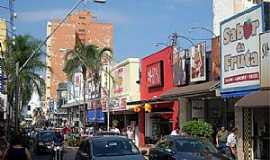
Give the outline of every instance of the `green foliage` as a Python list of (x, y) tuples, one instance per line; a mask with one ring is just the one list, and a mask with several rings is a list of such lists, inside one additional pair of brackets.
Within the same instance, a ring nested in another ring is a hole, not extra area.
[(188, 134), (192, 136), (207, 138), (210, 138), (213, 133), (213, 129), (211, 125), (208, 123), (204, 121), (198, 120), (200, 121), (190, 121), (186, 122), (183, 126), (183, 131)]
[(26, 105), (30, 99), (34, 88), (35, 87), (40, 95), (44, 92), (45, 86), (45, 81), (41, 78), (37, 72), (47, 67), (44, 62), (41, 61), (41, 56), (42, 52), (37, 50), (41, 42), (28, 35), (17, 35), (14, 41), (16, 43), (14, 44), (10, 41), (6, 42), (8, 47), (4, 54), (4, 58), (0, 60), (0, 63), (7, 77), (7, 90), (8, 100), (10, 104), (13, 104), (14, 96), (16, 85), (16, 63), (19, 62), (19, 69), (23, 65), (34, 51), (37, 53), (30, 59), (25, 67), (19, 72), (20, 100), (22, 101), (22, 105)]

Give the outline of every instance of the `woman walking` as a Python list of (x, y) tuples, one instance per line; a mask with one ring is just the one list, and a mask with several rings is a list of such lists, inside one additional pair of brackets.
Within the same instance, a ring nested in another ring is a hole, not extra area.
[(4, 160), (32, 160), (31, 155), (27, 148), (26, 149), (23, 145), (23, 139), (22, 141), (23, 137), (19, 134), (17, 134), (11, 142), (11, 144), (9, 148), (6, 152), (4, 156)]

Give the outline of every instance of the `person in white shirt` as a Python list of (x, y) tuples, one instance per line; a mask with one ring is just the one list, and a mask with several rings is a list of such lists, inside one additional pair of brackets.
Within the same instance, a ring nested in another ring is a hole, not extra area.
[(112, 132), (119, 133), (120, 135), (120, 130), (116, 127), (113, 125), (111, 129)]
[(130, 140), (134, 140), (134, 129), (133, 131), (132, 127), (127, 127), (127, 136)]
[(179, 127), (175, 127), (175, 128), (171, 133), (170, 135), (180, 135), (180, 128)]
[(237, 128), (233, 128), (232, 131), (227, 138), (227, 141), (226, 146), (229, 148), (232, 155), (234, 159), (237, 157), (237, 149), (236, 151), (237, 137), (238, 130)]

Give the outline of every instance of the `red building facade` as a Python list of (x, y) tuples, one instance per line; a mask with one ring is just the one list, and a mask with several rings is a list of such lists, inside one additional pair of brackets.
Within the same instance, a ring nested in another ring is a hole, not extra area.
[(162, 136), (170, 133), (178, 124), (179, 102), (177, 101), (173, 101), (163, 100), (159, 98), (161, 94), (173, 88), (173, 72), (172, 65), (173, 67), (172, 58), (173, 51), (172, 47), (167, 47), (157, 52), (142, 59), (140, 63), (141, 72), (140, 83), (141, 101), (150, 105), (151, 107), (151, 111), (147, 112), (141, 109), (139, 118), (140, 142), (140, 146), (147, 144), (152, 142), (153, 143), (157, 140)]

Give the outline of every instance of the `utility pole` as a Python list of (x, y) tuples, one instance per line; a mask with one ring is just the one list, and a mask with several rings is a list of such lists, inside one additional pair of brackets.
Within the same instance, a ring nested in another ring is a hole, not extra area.
[(15, 129), (17, 133), (19, 130), (19, 122), (18, 118), (19, 104), (19, 87), (20, 89), (19, 80), (19, 62), (17, 62), (16, 65), (16, 82), (15, 87), (16, 85), (15, 96)]

